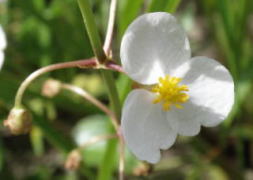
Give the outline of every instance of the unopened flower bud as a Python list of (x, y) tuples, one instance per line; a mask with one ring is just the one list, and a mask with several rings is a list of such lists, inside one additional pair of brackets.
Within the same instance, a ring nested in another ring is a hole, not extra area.
[(142, 163), (138, 163), (140, 164), (133, 170), (133, 174), (136, 176), (146, 176), (151, 172), (152, 168), (149, 164), (141, 162)]
[(42, 93), (41, 91), (42, 95), (52, 98), (51, 97), (57, 96), (56, 95), (60, 92), (61, 88), (61, 82), (53, 79), (48, 79), (50, 80), (45, 81), (42, 88)]
[(74, 150), (70, 152), (68, 156), (66, 161), (65, 162), (65, 169), (70, 170), (77, 170), (80, 166), (80, 165), (82, 158), (81, 152), (78, 150)]
[(32, 117), (30, 113), (26, 109), (22, 108), (18, 108), (14, 107), (10, 112), (8, 117), (7, 120), (4, 121), (4, 126), (6, 126), (10, 129), (11, 133), (16, 135), (23, 134), (24, 134), (30, 131), (32, 123)]

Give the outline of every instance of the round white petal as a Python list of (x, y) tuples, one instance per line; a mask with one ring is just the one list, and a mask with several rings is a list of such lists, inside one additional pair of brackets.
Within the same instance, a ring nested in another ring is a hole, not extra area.
[(130, 77), (140, 83), (145, 84), (152, 84), (157, 82), (158, 78), (167, 74), (171, 74), (177, 67), (190, 58), (190, 48), (188, 40), (181, 26), (177, 22), (175, 18), (171, 15), (167, 13), (163, 12), (158, 12), (152, 13), (145, 14), (137, 18), (128, 28), (124, 35), (122, 40), (120, 52), (121, 60), (123, 68)]
[(4, 54), (1, 50), (0, 53), (0, 71), (3, 65), (4, 59)]
[(4, 32), (1, 26), (0, 27), (0, 51), (6, 48), (6, 37)]
[(161, 106), (151, 103), (154, 98), (154, 94), (149, 92), (145, 90), (133, 90), (128, 96), (125, 102), (122, 113), (122, 130), (123, 136), (127, 145), (132, 152), (141, 160), (147, 161), (151, 163), (157, 163), (160, 159), (160, 149), (167, 149), (174, 144), (176, 138), (176, 134), (171, 128), (166, 120), (166, 112), (162, 111)]
[(228, 115), (231, 110), (234, 103), (234, 84), (233, 79), (231, 75), (227, 69), (217, 61), (206, 57), (194, 57), (189, 61), (179, 68), (177, 74), (173, 74), (178, 77), (183, 77), (182, 84), (188, 85), (189, 89), (190, 100), (193, 104), (201, 109), (202, 113), (206, 113), (207, 115), (202, 117), (201, 124), (205, 126), (215, 126), (225, 119)]
[(207, 114), (202, 112), (201, 109), (190, 101), (189, 101), (183, 104), (182, 103), (183, 109), (179, 109), (175, 107), (172, 107), (170, 111), (167, 111), (166, 116), (167, 114), (167, 119), (174, 131), (176, 131), (178, 134), (186, 136), (193, 136), (199, 133), (200, 129), (200, 123), (203, 117), (204, 117), (209, 114)]

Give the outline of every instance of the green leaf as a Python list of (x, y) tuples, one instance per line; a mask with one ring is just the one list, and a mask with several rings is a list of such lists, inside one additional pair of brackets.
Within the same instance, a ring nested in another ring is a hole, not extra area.
[[(83, 155), (84, 163), (89, 166), (95, 167), (99, 167), (98, 179), (101, 180), (111, 179), (111, 176), (115, 170), (117, 166), (117, 140), (109, 140), (105, 141), (101, 141), (84, 148), (83, 151)], [(79, 121), (74, 128), (72, 132), (72, 136), (74, 137), (76, 144), (80, 145), (88, 141), (92, 138), (98, 136), (112, 134), (113, 131), (111, 123), (105, 115), (93, 115), (84, 118)]]
[[(111, 178), (111, 174), (116, 171), (118, 167), (119, 155), (117, 147), (118, 145), (118, 139), (112, 140), (104, 140), (88, 146), (82, 149), (83, 159), (85, 166), (94, 167), (100, 167), (101, 170), (99, 172), (98, 179), (103, 180)], [(92, 115), (81, 119), (74, 127), (72, 131), (72, 135), (75, 141), (79, 146), (88, 141), (92, 138), (97, 136), (106, 135), (112, 134), (113, 128), (112, 130), (111, 124), (107, 116), (103, 115)], [(133, 169), (137, 166), (139, 161), (126, 149), (125, 152), (125, 173), (132, 173)]]
[(34, 10), (35, 8), (37, 12), (38, 10), (38, 12), (44, 10), (45, 6), (45, 1), (43, 0), (33, 0), (32, 3), (34, 7)]
[[(108, 119), (105, 115), (93, 115), (81, 119), (78, 122), (74, 127), (72, 131), (72, 135), (75, 141), (79, 146), (87, 142), (92, 138), (97, 136), (106, 135), (110, 134), (110, 123)], [(103, 159), (106, 149), (106, 141), (102, 141), (97, 143), (96, 143), (89, 146), (83, 149), (83, 155), (84, 163), (89, 166), (95, 167), (99, 166), (99, 165)]]

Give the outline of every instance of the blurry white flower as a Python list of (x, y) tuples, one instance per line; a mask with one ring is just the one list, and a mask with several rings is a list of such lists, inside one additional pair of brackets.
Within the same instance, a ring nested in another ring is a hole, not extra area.
[(0, 70), (1, 70), (4, 60), (4, 52), (3, 52), (6, 47), (6, 37), (4, 32), (1, 26), (0, 27)]
[(158, 12), (143, 15), (137, 18), (128, 28), (123, 37), (120, 54), (123, 68), (128, 75), (134, 80), (142, 84), (150, 85), (150, 90), (141, 89), (133, 90), (128, 96), (124, 104), (122, 115), (122, 132), (126, 143), (130, 149), (139, 159), (154, 163), (158, 162), (160, 158), (160, 150), (167, 149), (174, 144), (177, 135), (193, 136), (199, 133), (201, 125), (209, 127), (215, 126), (224, 120), (230, 111), (234, 102), (234, 85), (232, 77), (226, 68), (218, 62), (212, 59), (205, 57), (197, 57), (191, 58), (190, 46), (184, 31), (173, 16), (167, 13)]

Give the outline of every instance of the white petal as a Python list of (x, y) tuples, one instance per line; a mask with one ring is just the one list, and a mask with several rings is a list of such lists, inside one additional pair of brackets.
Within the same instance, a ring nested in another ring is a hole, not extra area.
[(0, 51), (6, 48), (6, 37), (4, 32), (1, 26), (0, 27)]
[(175, 68), (190, 58), (190, 48), (188, 40), (181, 26), (177, 22), (175, 18), (171, 15), (167, 13), (161, 12), (157, 12), (155, 13), (151, 13), (145, 14), (137, 18), (128, 28), (124, 35), (122, 40), (120, 52), (121, 60), (123, 68), (130, 77), (140, 83), (145, 84), (151, 84), (156, 83), (159, 77), (164, 76), (164, 74), (171, 74)]
[(183, 108), (184, 109), (179, 109), (175, 107), (172, 107), (171, 110), (166, 113), (168, 122), (169, 122), (174, 131), (176, 131), (178, 134), (186, 136), (193, 136), (199, 133), (200, 129), (200, 122), (203, 116), (207, 115), (209, 114), (203, 114), (203, 113), (200, 108), (196, 106), (190, 101), (189, 101), (186, 103), (182, 104)]
[(161, 106), (151, 103), (154, 98), (154, 94), (149, 92), (145, 90), (133, 90), (128, 96), (125, 102), (122, 113), (122, 132), (126, 143), (130, 150), (141, 160), (147, 161), (151, 163), (157, 163), (160, 159), (160, 149), (167, 149), (174, 144), (176, 138), (176, 134), (171, 128), (166, 120), (165, 113), (162, 111)]
[(3, 65), (4, 59), (4, 54), (1, 50), (0, 53), (0, 71)]
[[(228, 70), (222, 65), (218, 61), (205, 57), (194, 57), (180, 68), (180, 73), (176, 74), (180, 77), (184, 77), (183, 78), (182, 84), (187, 84), (189, 88), (190, 99), (193, 104), (201, 109), (202, 113), (201, 124), (205, 126), (215, 126), (225, 119), (228, 115), (231, 110), (234, 103), (234, 84), (233, 79)], [(206, 116), (202, 115), (206, 113)]]

